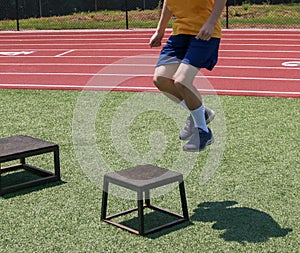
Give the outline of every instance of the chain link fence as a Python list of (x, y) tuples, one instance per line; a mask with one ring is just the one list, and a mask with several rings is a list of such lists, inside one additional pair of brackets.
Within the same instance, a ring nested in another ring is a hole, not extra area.
[[(63, 0), (0, 0), (0, 30), (59, 29), (123, 29), (146, 28), (155, 28), (159, 19), (163, 0), (71, 0), (67, 1)], [(222, 15), (222, 22), (223, 28), (300, 28), (300, 0), (228, 0), (227, 5)]]

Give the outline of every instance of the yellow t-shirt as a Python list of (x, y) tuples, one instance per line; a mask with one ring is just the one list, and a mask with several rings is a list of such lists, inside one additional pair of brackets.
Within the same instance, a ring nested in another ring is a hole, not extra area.
[[(173, 14), (176, 18), (173, 24), (173, 35), (184, 34), (196, 35), (199, 33), (200, 29), (204, 24), (207, 20), (211, 13), (214, 5), (214, 0), (167, 0), (167, 5), (169, 9)], [(215, 29), (212, 37), (219, 38), (221, 37), (221, 24), (219, 20), (215, 27)]]

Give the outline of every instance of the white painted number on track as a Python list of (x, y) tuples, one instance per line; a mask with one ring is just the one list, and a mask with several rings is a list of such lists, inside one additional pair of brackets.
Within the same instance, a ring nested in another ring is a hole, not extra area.
[(9, 56), (15, 56), (24, 55), (28, 55), (33, 53), (36, 51), (20, 51), (18, 52), (0, 52), (0, 55)]
[(299, 67), (300, 65), (300, 61), (296, 62), (297, 61), (293, 62), (284, 62), (283, 61), (282, 66), (291, 67)]

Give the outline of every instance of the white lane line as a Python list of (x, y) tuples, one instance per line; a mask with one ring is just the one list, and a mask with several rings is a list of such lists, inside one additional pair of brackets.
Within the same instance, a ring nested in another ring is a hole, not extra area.
[[(146, 36), (148, 37), (132, 37), (114, 38), (116, 37), (110, 38), (90, 38), (86, 37), (78, 38), (54, 38), (51, 40), (68, 41), (70, 40), (75, 41), (108, 41), (106, 40), (113, 41), (122, 41), (122, 40), (126, 41), (130, 40), (137, 41), (142, 41), (146, 40), (148, 42), (150, 37)], [(242, 41), (246, 41), (248, 42), (253, 41), (270, 41), (275, 42), (273, 41), (278, 41), (282, 42), (282, 38), (234, 38), (226, 37), (221, 39), (221, 44), (227, 44), (227, 41), (231, 41), (231, 40), (235, 42)], [(1, 39), (1, 42), (11, 42), (9, 43), (16, 41), (16, 39), (19, 43), (20, 41), (25, 42), (31, 41), (32, 42), (38, 42), (45, 41), (49, 42), (49, 39), (45, 38), (31, 38), (26, 39), (17, 37), (15, 39), (12, 37), (8, 37), (10, 38), (3, 37), (7, 39)], [(299, 42), (299, 39), (290, 39), (286, 38), (288, 39), (284, 39), (285, 42), (294, 41)], [(134, 44), (137, 42), (126, 42), (129, 44)], [(165, 36), (164, 40), (168, 38), (166, 37)], [(238, 43), (233, 43), (236, 44), (240, 44)], [(0, 38), (2, 37), (4, 36), (0, 36)]]
[[(151, 77), (154, 75), (152, 74), (134, 74), (129, 73), (125, 74), (103, 73), (52, 73), (42, 72), (38, 73), (18, 72), (0, 72), (0, 75), (35, 75), (56, 76), (54, 75), (61, 76), (89, 76), (93, 77), (97, 76), (126, 77)], [(299, 82), (300, 78), (285, 78), (255, 77), (246, 77), (224, 76), (207, 76), (199, 75), (195, 77), (201, 79), (223, 79), (244, 80), (255, 80), (276, 81), (295, 81)]]
[[(73, 48), (74, 51), (79, 51), (90, 52), (88, 51), (96, 52), (94, 51), (100, 52), (105, 51), (110, 51), (114, 52), (115, 51), (120, 52), (122, 51), (129, 52), (133, 51), (134, 52), (138, 51), (149, 52), (148, 55), (156, 55), (158, 58), (157, 52), (160, 52), (161, 49), (147, 48), (144, 49), (142, 48), (137, 49), (133, 48), (124, 48), (120, 49), (114, 48)], [(244, 52), (257, 53), (287, 53), (291, 53), (295, 54), (296, 53), (300, 53), (300, 50), (246, 50), (224, 49), (220, 49), (219, 52), (239, 52), (246, 53)], [(71, 49), (67, 48), (55, 48), (49, 49), (45, 48), (42, 48), (38, 49), (29, 49), (32, 50), (43, 52), (44, 50), (45, 52), (52, 51), (67, 51)], [(135, 55), (126, 56), (122, 55), (124, 56), (118, 56), (121, 57), (135, 57)], [(116, 56), (112, 55), (110, 56), (98, 56), (101, 57), (118, 57)], [(8, 50), (17, 51), (21, 49), (14, 49), (12, 48)], [(84, 56), (74, 56), (77, 57), (88, 57), (83, 55)], [(256, 59), (261, 57), (256, 57)]]
[[(252, 46), (265, 46), (286, 47), (300, 47), (300, 45), (294, 44), (262, 44), (264, 43), (259, 44), (255, 43), (256, 44), (248, 43), (221, 43), (220, 46), (247, 46), (245, 47)], [(112, 42), (104, 42), (102, 43), (84, 43), (84, 46), (85, 45), (96, 46), (100, 46), (107, 45), (114, 46), (115, 50), (119, 46), (136, 46), (138, 45), (145, 46), (146, 49), (147, 43), (143, 43), (137, 42), (139, 43), (129, 42), (120, 42), (116, 43)], [(82, 46), (83, 44), (81, 43), (41, 43), (43, 44), (39, 44), (39, 46)], [(1, 43), (0, 46), (12, 46), (10, 47), (17, 46), (35, 46), (38, 44), (34, 43), (29, 43), (15, 44), (9, 43), (7, 44)]]
[[(279, 57), (254, 57), (226, 56), (221, 56), (221, 55), (217, 58), (221, 59), (236, 60), (268, 60), (273, 61), (271, 60), (291, 61), (298, 61), (300, 60), (299, 58)], [(113, 56), (107, 55), (109, 56), (66, 56), (66, 58), (71, 58), (69, 59), (76, 58), (119, 58), (123, 60), (124, 58), (133, 59), (140, 59), (138, 58), (147, 59), (158, 59), (158, 55), (141, 55), (131, 56), (117, 55)], [(26, 56), (26, 58), (51, 58), (54, 56)], [(4, 57), (0, 57), (1, 60), (1, 58), (6, 59), (5, 55)], [(17, 57), (21, 59), (22, 56)]]
[(69, 50), (67, 51), (62, 53), (54, 56), (55, 57), (59, 57), (64, 56), (70, 53), (76, 51), (74, 50)]
[[(130, 63), (122, 64), (112, 62), (112, 63), (78, 63), (0, 63), (0, 66), (48, 66), (46, 67), (53, 66), (67, 66), (86, 67), (88, 66), (93, 67), (105, 67), (109, 68), (116, 67), (133, 67), (138, 68), (151, 67), (155, 67), (155, 64)], [(280, 70), (300, 70), (300, 62), (283, 62), (285, 63), (281, 63), (282, 67), (270, 66), (257, 66), (243, 65), (245, 66), (237, 65), (220, 65), (220, 64), (214, 67), (214, 69), (223, 69), (221, 68), (228, 69), (226, 68), (233, 69), (259, 69)], [(78, 73), (76, 72), (70, 72), (73, 73)], [(50, 72), (53, 73), (55, 72)]]
[[(95, 36), (99, 35), (104, 36), (139, 36), (148, 36), (155, 31), (155, 29), (123, 30), (116, 29), (116, 30), (100, 30), (82, 30), (59, 30), (55, 31), (51, 30), (24, 31), (20, 31), (18, 36), (14, 35), (14, 32), (10, 31), (0, 32), (1, 37), (7, 37), (7, 36), (19, 38), (22, 37), (28, 37), (32, 36), (47, 37), (51, 36), (56, 37), (69, 37), (73, 38), (76, 36), (80, 37), (87, 36)], [(223, 36), (239, 36), (243, 37), (258, 36), (263, 37), (278, 36), (286, 38), (288, 36), (300, 36), (300, 29), (296, 29), (291, 29), (231, 29), (222, 29)], [(172, 31), (167, 28), (166, 33), (170, 33)]]

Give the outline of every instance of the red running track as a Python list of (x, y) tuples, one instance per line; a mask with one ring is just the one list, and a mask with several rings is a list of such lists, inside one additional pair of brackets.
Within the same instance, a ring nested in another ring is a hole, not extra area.
[[(0, 88), (10, 89), (54, 89), (77, 90), (87, 89), (100, 90), (138, 91), (158, 91), (152, 83), (152, 76), (160, 48), (149, 48), (148, 42), (154, 30), (99, 30), (91, 31), (0, 32)], [(224, 30), (220, 47), (219, 62), (213, 71), (201, 70), (195, 80), (195, 84), (201, 92), (223, 95), (238, 95), (284, 97), (300, 98), (300, 30)], [(166, 40), (170, 33), (166, 32)]]

